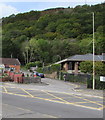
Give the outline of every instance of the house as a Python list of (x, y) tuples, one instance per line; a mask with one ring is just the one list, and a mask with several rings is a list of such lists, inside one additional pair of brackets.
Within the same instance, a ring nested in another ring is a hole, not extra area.
[[(70, 57), (66, 59), (64, 59), (55, 63), (56, 64), (61, 64), (61, 69), (67, 71), (71, 73), (78, 73), (79, 71), (79, 66), (80, 62), (87, 61), (93, 61), (93, 54), (87, 54), (83, 55), (75, 55)], [(94, 55), (94, 60), (96, 61), (100, 61), (105, 62), (105, 53), (101, 54), (103, 55)]]
[(15, 71), (15, 72), (19, 72), (20, 70), (20, 65), (21, 65), (18, 59), (14, 58), (0, 58), (0, 68), (4, 70), (10, 70), (11, 69)]

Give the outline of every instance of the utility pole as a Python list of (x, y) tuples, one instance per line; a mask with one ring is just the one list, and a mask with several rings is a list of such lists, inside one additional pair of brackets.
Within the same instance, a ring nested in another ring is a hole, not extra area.
[(92, 13), (93, 17), (93, 91), (95, 88), (95, 46), (94, 33), (94, 12)]

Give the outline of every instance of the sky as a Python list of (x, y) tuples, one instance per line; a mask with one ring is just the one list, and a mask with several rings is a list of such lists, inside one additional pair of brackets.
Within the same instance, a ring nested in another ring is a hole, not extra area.
[(32, 10), (43, 10), (53, 8), (60, 7), (64, 7), (66, 8), (70, 6), (70, 7), (74, 7), (78, 5), (82, 5), (86, 4), (93, 5), (97, 4), (102, 3), (105, 1), (103, 0), (78, 0), (78, 3), (77, 0), (52, 0), (54, 1), (50, 0), (1, 0), (0, 5), (0, 18), (2, 17), (6, 17), (12, 14), (16, 14), (21, 13), (28, 12)]

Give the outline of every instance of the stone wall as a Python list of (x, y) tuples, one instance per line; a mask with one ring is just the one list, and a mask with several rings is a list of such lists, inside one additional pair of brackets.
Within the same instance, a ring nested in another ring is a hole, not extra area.
[(52, 74), (45, 74), (45, 77), (53, 79), (57, 79), (57, 72), (53, 72)]

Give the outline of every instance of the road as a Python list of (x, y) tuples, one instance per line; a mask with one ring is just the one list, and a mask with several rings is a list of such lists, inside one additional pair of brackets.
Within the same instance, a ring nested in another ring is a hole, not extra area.
[(44, 83), (38, 84), (23, 84), (7, 83), (3, 83), (2, 86), (2, 117), (5, 118), (103, 118), (103, 98), (100, 96), (95, 96), (88, 94), (83, 94), (82, 92), (78, 92), (73, 90), (76, 86), (76, 85), (69, 83), (57, 80), (53, 80), (46, 78), (42, 79), (42, 81)]

